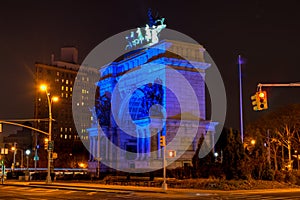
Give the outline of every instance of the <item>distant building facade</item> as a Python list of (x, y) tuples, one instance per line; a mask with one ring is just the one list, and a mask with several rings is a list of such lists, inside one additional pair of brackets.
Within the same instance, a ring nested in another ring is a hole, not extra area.
[[(80, 127), (75, 128), (72, 112), (72, 95), (74, 91), (74, 83), (76, 79), (79, 68), (81, 67), (78, 63), (78, 52), (76, 48), (72, 47), (61, 48), (61, 60), (55, 60), (54, 55), (51, 55), (51, 64), (36, 63), (35, 66), (36, 87), (35, 98), (35, 106), (34, 113), (35, 119), (48, 119), (49, 113), (47, 98), (45, 92), (41, 91), (39, 87), (42, 84), (47, 84), (49, 95), (59, 97), (59, 101), (52, 104), (53, 124), (52, 137), (54, 141), (54, 152), (58, 153), (58, 158), (54, 160), (55, 167), (77, 167), (78, 163), (87, 160), (88, 153), (81, 141), (88, 140), (88, 134), (86, 130), (90, 124), (81, 124)], [(36, 132), (34, 139), (35, 147), (39, 146), (38, 152), (39, 158), (38, 167), (47, 167), (46, 150), (44, 150), (44, 140), (47, 136)], [(81, 97), (75, 105), (79, 107), (84, 105), (88, 102), (87, 100), (88, 88), (81, 90)], [(87, 69), (86, 74), (81, 75), (81, 80), (76, 83), (82, 84), (83, 89), (85, 85), (89, 85), (89, 73), (95, 73)], [(34, 123), (35, 128), (48, 132), (48, 121), (42, 121)], [(82, 117), (90, 119), (91, 113), (87, 110), (82, 110)]]

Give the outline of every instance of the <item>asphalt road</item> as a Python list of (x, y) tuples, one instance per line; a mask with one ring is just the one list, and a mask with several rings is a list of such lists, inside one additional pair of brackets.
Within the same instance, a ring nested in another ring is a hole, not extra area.
[(247, 191), (239, 193), (228, 193), (224, 194), (206, 193), (182, 193), (178, 194), (174, 193), (169, 193), (165, 194), (159, 193), (144, 193), (140, 192), (114, 191), (107, 190), (91, 191), (84, 191), (68, 189), (42, 188), (37, 188), (25, 186), (10, 186), (0, 185), (0, 200), (65, 200), (71, 200), (83, 199), (81, 200), (98, 199), (103, 200), (110, 199), (114, 200), (119, 199), (128, 199), (137, 200), (144, 199), (142, 200), (166, 199), (170, 200), (177, 199), (192, 199), (211, 200), (209, 199), (224, 200), (240, 199), (247, 200), (247, 199), (258, 200), (262, 199), (269, 200), (300, 200), (300, 192), (291, 192), (269, 193), (258, 194), (256, 193), (251, 193), (251, 191)]

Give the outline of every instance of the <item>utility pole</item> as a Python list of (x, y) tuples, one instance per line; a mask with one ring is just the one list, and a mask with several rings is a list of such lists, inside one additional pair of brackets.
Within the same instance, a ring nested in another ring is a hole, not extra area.
[(269, 128), (267, 131), (267, 144), (268, 158), (267, 156), (269, 166), (271, 166), (271, 162), (270, 155), (271, 155), (270, 150), (270, 141)]

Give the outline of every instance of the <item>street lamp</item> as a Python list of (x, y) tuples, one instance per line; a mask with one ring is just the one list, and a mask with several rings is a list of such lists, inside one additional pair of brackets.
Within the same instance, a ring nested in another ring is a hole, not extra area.
[(13, 152), (13, 158), (12, 171), (14, 171), (15, 165), (16, 151), (17, 151), (16, 147), (16, 143), (14, 141), (14, 146), (11, 147), (11, 149)]
[[(47, 98), (48, 105), (49, 111), (49, 121), (48, 140), (48, 144), (52, 144), (51, 138), (52, 126), (52, 102), (54, 102), (58, 101), (58, 97), (54, 97), (50, 98), (50, 94), (47, 89), (47, 85), (41, 85), (40, 88), (43, 91), (45, 91)], [(52, 159), (52, 155), (53, 145), (48, 145), (48, 159), (47, 174), (46, 183), (51, 183), (51, 165), (53, 160)]]
[(27, 166), (26, 167), (28, 172), (29, 166), (29, 156), (31, 152), (28, 148), (25, 152), (26, 156)]

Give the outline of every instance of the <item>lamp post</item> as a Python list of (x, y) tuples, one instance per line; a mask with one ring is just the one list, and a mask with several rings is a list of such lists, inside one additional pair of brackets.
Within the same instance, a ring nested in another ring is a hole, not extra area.
[(13, 158), (12, 171), (14, 171), (15, 166), (16, 162), (16, 158), (15, 160), (16, 156), (16, 150), (17, 152), (16, 146), (16, 142), (14, 142), (14, 146), (10, 149), (13, 151)]
[(50, 98), (50, 94), (47, 89), (47, 86), (45, 85), (41, 85), (40, 88), (41, 90), (46, 92), (47, 99), (49, 111), (49, 120), (48, 141), (48, 157), (47, 174), (46, 183), (49, 184), (52, 182), (51, 177), (51, 165), (53, 160), (52, 159), (52, 151), (53, 145), (49, 145), (50, 144), (52, 144), (52, 137), (51, 139), (52, 131), (52, 104), (53, 100), (54, 102), (58, 101), (58, 97), (54, 97)]
[(26, 166), (28, 172), (29, 166), (29, 156), (31, 152), (28, 148), (25, 152), (26, 156), (27, 165)]

